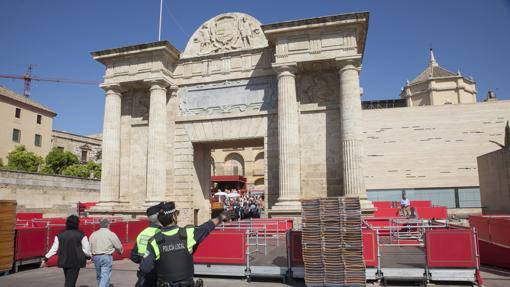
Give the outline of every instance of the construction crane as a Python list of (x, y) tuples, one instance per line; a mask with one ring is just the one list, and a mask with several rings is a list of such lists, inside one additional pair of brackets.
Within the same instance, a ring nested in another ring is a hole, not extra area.
[(53, 78), (48, 78), (36, 77), (32, 76), (32, 72), (33, 66), (31, 63), (28, 67), (27, 72), (23, 75), (18, 75), (0, 74), (0, 78), (16, 79), (20, 80), (24, 80), (24, 96), (28, 98), (30, 95), (30, 89), (31, 81), (41, 81), (46, 82), (63, 83), (74, 84), (93, 85), (97, 85), (100, 83), (96, 81), (80, 80), (63, 79)]

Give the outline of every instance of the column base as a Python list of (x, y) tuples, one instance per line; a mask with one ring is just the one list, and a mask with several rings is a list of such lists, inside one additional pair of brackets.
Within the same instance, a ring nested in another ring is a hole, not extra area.
[(372, 203), (372, 202), (367, 199), (360, 199), (360, 201), (361, 211), (363, 215), (371, 215), (377, 210)]
[(87, 212), (92, 215), (127, 215), (136, 214), (139, 212), (138, 209), (134, 210), (129, 201), (103, 201), (94, 206), (90, 208)]

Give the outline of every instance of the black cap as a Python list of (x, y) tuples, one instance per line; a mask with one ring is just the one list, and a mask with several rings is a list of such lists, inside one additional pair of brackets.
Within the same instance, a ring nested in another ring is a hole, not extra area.
[(163, 202), (160, 203), (156, 205), (152, 206), (148, 207), (146, 211), (147, 216), (150, 216), (158, 213), (161, 208), (162, 208)]
[(162, 213), (166, 215), (173, 213), (176, 211), (175, 204), (174, 202), (163, 202), (161, 208), (161, 212), (159, 213)]

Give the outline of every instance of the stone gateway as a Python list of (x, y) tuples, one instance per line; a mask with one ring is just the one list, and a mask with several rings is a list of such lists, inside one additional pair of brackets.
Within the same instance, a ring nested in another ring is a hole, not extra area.
[[(300, 212), (300, 199), (324, 196), (356, 196), (367, 199), (363, 171), (363, 138), (359, 75), (368, 25), (368, 13), (357, 13), (262, 25), (251, 16), (241, 13), (227, 13), (216, 16), (198, 27), (182, 53), (165, 41), (92, 52), (92, 56), (106, 67), (103, 86), (106, 93), (103, 138), (103, 170), (101, 185), (100, 201), (94, 211), (99, 213), (132, 214), (142, 213), (147, 206), (163, 200), (173, 200), (181, 209), (181, 218), (187, 223), (200, 222), (210, 217), (209, 195), (211, 149), (240, 146), (263, 146), (265, 154), (265, 198), (270, 216), (292, 215)], [(364, 203), (368, 208), (371, 204), (364, 199)]]

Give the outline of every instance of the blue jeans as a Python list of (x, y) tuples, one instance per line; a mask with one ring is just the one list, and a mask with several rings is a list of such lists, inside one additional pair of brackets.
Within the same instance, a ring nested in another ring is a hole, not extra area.
[(113, 260), (111, 255), (97, 255), (93, 256), (93, 261), (95, 266), (96, 272), (96, 277), (98, 284), (99, 287), (109, 287), (111, 274), (112, 270), (112, 264)]

